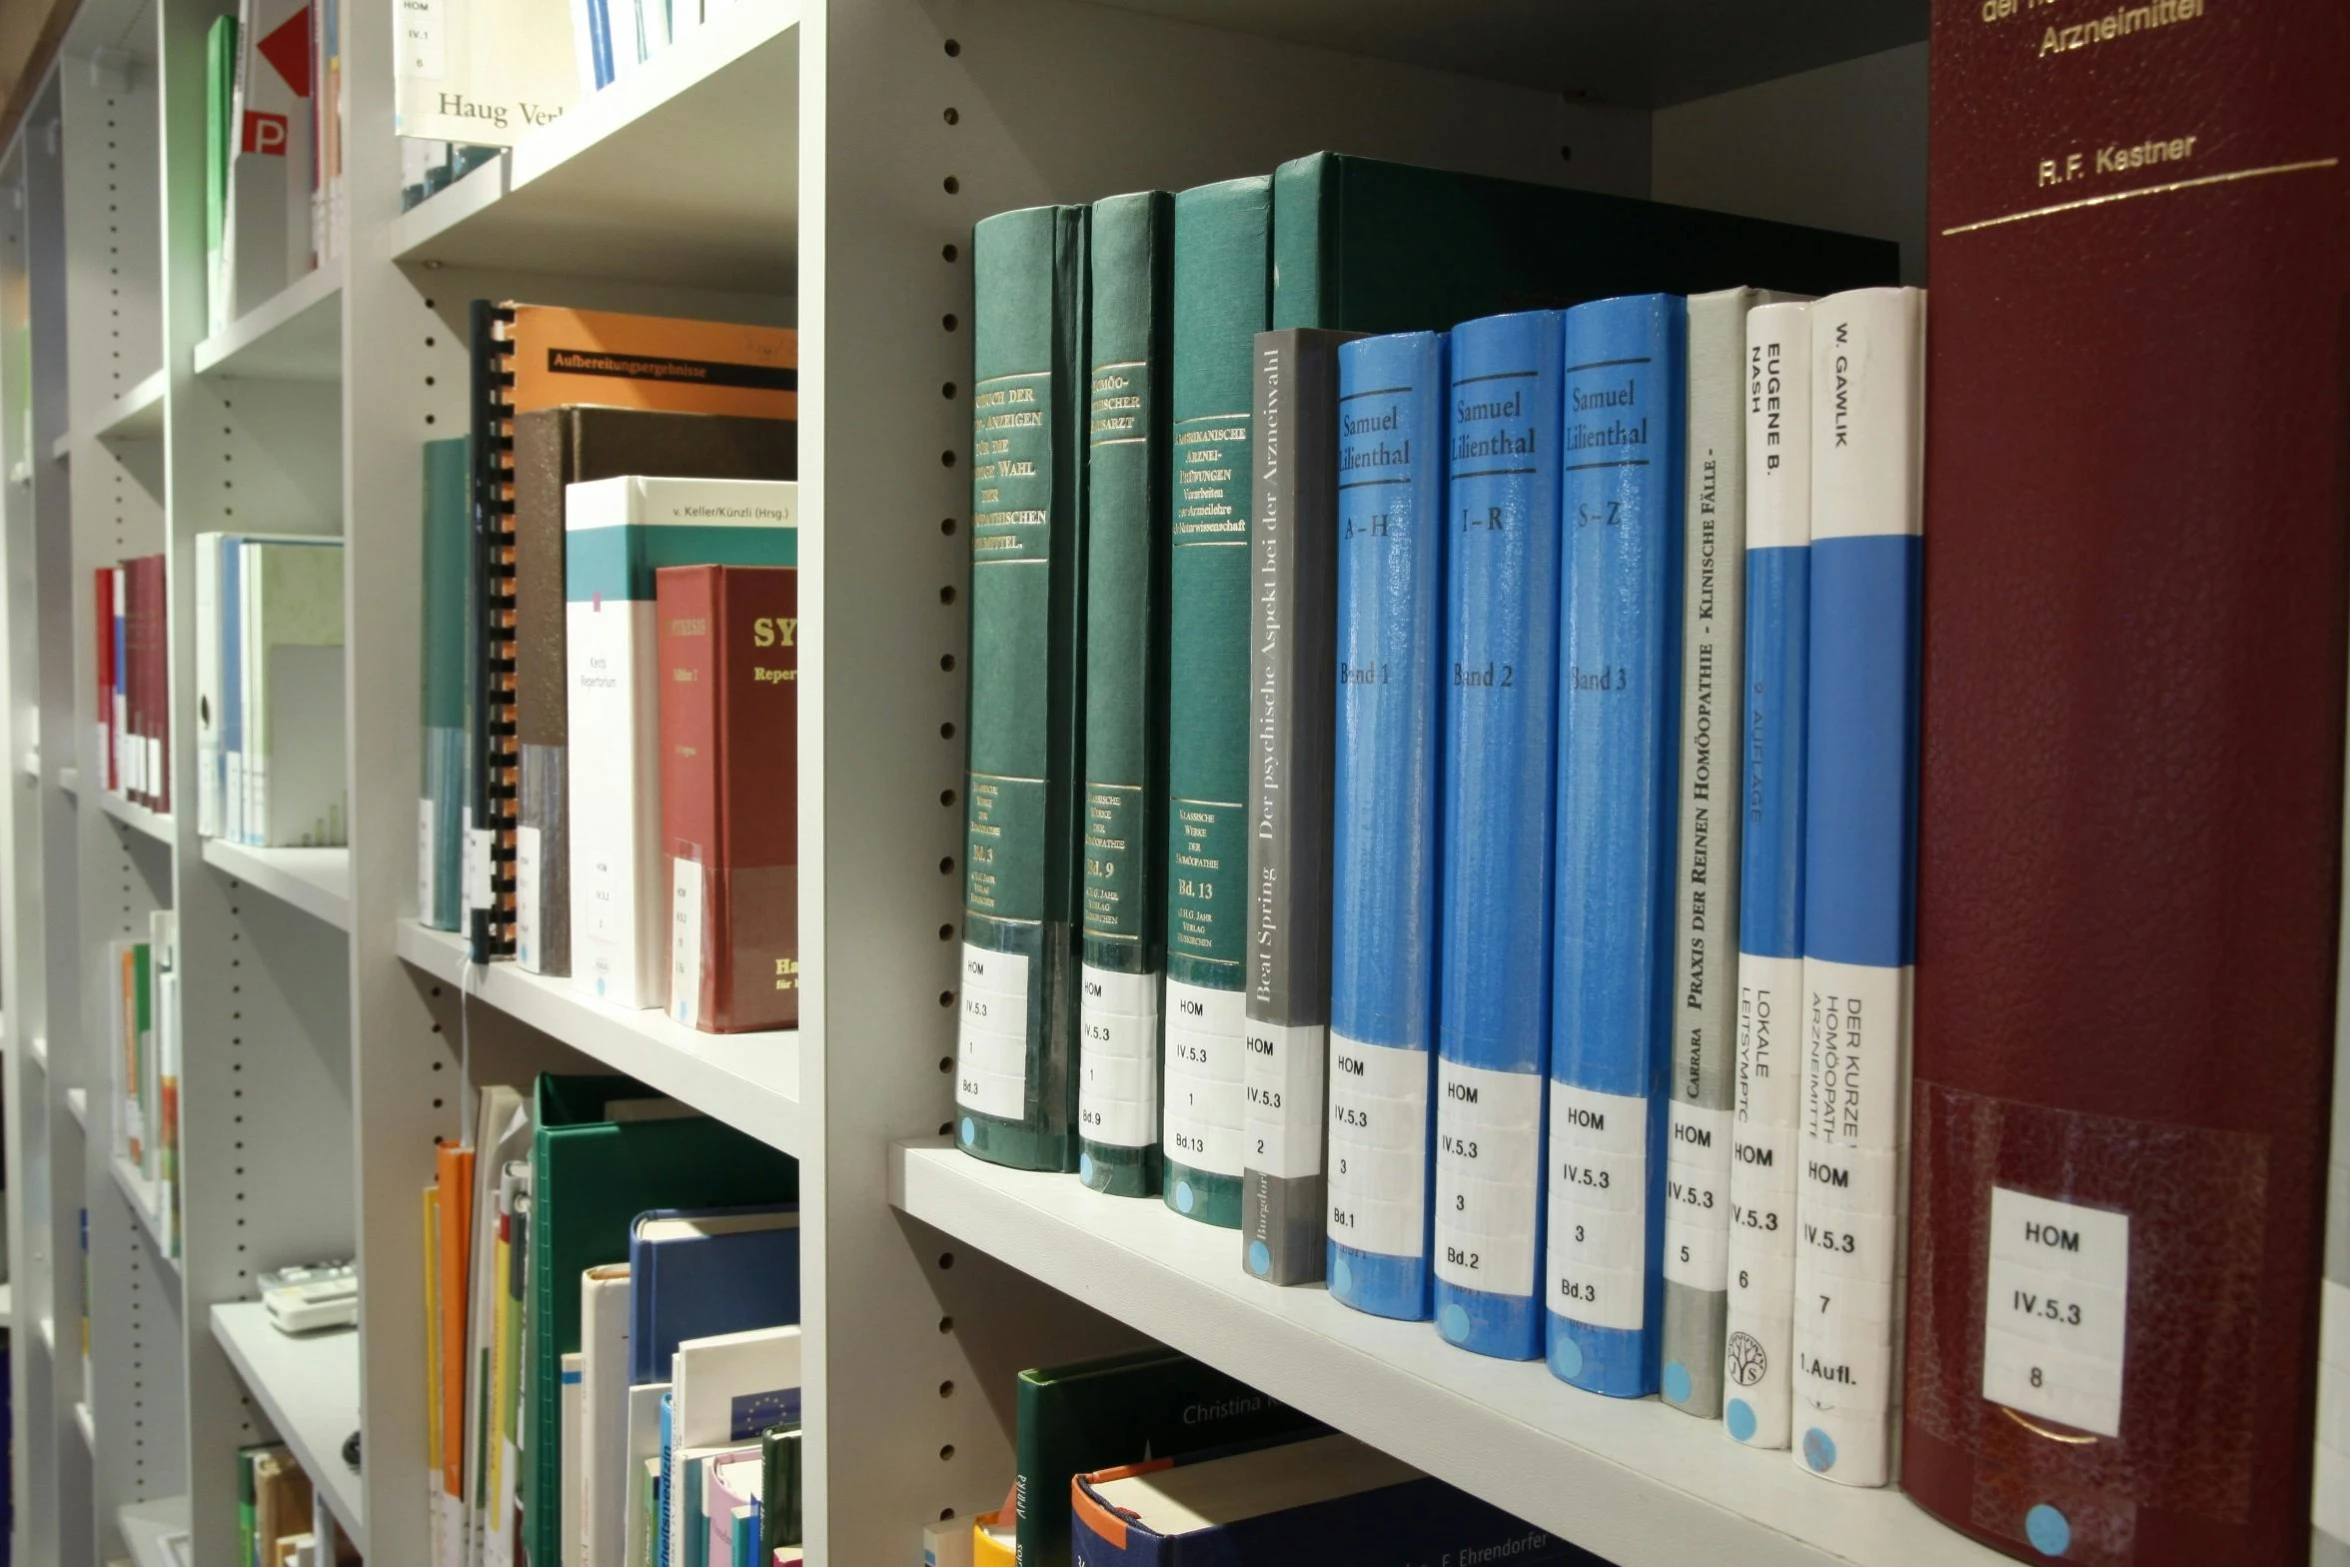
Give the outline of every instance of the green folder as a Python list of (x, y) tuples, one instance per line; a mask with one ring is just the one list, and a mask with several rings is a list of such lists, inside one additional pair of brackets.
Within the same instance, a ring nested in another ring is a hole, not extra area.
[(232, 147), (231, 125), (237, 48), (237, 23), (234, 16), (225, 15), (215, 18), (206, 40), (205, 244), (208, 311), (212, 300), (226, 286), (218, 268), (224, 244), (229, 164)]
[(797, 1202), (797, 1161), (737, 1130), (701, 1116), (642, 1115), (660, 1096), (625, 1077), (540, 1075), (536, 1084), (529, 1261), (527, 1474), (530, 1479), (524, 1521), (531, 1562), (556, 1563), (564, 1533), (559, 1358), (582, 1349), (579, 1278), (590, 1267), (627, 1261), (630, 1226), (646, 1210)]

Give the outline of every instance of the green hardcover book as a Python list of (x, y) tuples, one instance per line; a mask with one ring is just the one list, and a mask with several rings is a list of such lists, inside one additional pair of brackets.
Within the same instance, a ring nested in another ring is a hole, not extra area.
[(1163, 1148), (1165, 1199), (1176, 1211), (1208, 1223), (1237, 1229), (1241, 1213), (1247, 828), (1254, 336), (1269, 323), (1272, 290), (1273, 182), (1254, 177), (1194, 188), (1175, 198), (1171, 467), (1170, 662), (1181, 666), (1169, 692)]
[(762, 1562), (771, 1558), (775, 1548), (803, 1544), (803, 1447), (801, 1422), (789, 1421), (764, 1429), (760, 1437), (762, 1452), (761, 1493), (758, 1504), (757, 1544)]
[(467, 785), (466, 669), (467, 573), (471, 540), (470, 511), (471, 438), (460, 436), (424, 442), (423, 628), (421, 710), (423, 727), (418, 836), (418, 910), (423, 924), (454, 932), (461, 926), (464, 808), (471, 795)]
[(1898, 281), (1898, 245), (1886, 241), (1615, 196), (1321, 152), (1284, 163), (1273, 178), (1278, 274), (1271, 325), (1376, 332), (1442, 330), (1481, 316), (1646, 292), (1694, 293), (1746, 285), (1819, 294)]
[(974, 430), (965, 922), (957, 1064), (958, 1142), (965, 1150), (991, 1162), (1029, 1169), (1073, 1171), (1077, 1163), (1079, 789), (1082, 737), (1085, 524), (1083, 491), (1087, 209), (1042, 206), (990, 217), (974, 228)]
[(577, 1504), (563, 1498), (559, 1359), (581, 1349), (579, 1277), (587, 1268), (627, 1261), (630, 1222), (647, 1210), (795, 1202), (799, 1194), (797, 1161), (737, 1130), (689, 1112), (625, 1077), (541, 1075), (537, 1080), (531, 1178), (532, 1218), (528, 1235), (528, 1350), (524, 1526), (531, 1561), (555, 1563), (567, 1515)]
[(1316, 1434), (1324, 1428), (1303, 1413), (1191, 1358), (1165, 1349), (1152, 1349), (1094, 1361), (1023, 1371), (1017, 1389), (1015, 1521), (1017, 1567), (1071, 1567), (1071, 1482), (1075, 1475), (1150, 1458), (1165, 1458), (1238, 1444)]
[(237, 21), (231, 14), (214, 19), (206, 38), (205, 245), (208, 331), (217, 331), (226, 326), (229, 317), (227, 280), (222, 270), (230, 158), (232, 150), (233, 93), (237, 59)]
[(1116, 1195), (1150, 1196), (1160, 1189), (1159, 1102), (1166, 765), (1169, 387), (1174, 204), (1168, 192), (1143, 192), (1104, 199), (1093, 206), (1091, 225), (1091, 371), (1088, 387), (1087, 514), (1079, 1174), (1087, 1186)]

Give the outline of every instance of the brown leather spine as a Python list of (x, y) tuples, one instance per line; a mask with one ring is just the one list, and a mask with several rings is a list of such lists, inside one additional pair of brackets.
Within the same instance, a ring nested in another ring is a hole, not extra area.
[[(2349, 279), (2350, 8), (2329, 0), (1935, 0), (1931, 49), (1930, 332), (1922, 800), (1904, 1484), (1924, 1507), (1982, 1540), (2032, 1561), (2031, 1509), (2062, 1514), (2066, 1562), (2172, 1567), (2299, 1562), (2307, 1553), (2325, 1140), (2337, 965), (2345, 670), (2345, 309)], [(2065, 1428), (1982, 1397), (1991, 1186), (2129, 1214), (2127, 1307), (2118, 1437)]]

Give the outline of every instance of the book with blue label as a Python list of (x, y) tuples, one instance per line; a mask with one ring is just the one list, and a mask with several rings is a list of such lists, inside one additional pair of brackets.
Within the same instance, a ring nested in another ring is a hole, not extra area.
[(1333, 1434), (1234, 1451), (1229, 1449), (1182, 1459), (1158, 1459), (1077, 1477), (1071, 1493), (1075, 1567), (1223, 1567), (1246, 1563), (1344, 1563), (1348, 1567), (1426, 1567), (1438, 1563), (1507, 1563), (1511, 1567), (1605, 1567), (1598, 1558), (1350, 1437)]
[(1641, 295), (1578, 306), (1567, 313), (1563, 462), (1567, 545), (1560, 649), (1557, 908), (1547, 1181), (1551, 1207), (1546, 1283), (1548, 1361), (1555, 1376), (1588, 1390), (1628, 1398), (1657, 1392), (1662, 1299), (1660, 1278), (1675, 904), (1675, 795), (1679, 750), (1686, 304), (1678, 295)]
[(1452, 332), (1447, 424), (1447, 642), (1438, 960), (1440, 976), (1435, 1146), (1434, 1314), (1445, 1340), (1478, 1353), (1522, 1360), (1541, 1354), (1540, 1268), (1544, 1197), (1541, 1175), (1545, 1074), (1550, 1044), (1549, 988), (1558, 584), (1562, 317), (1539, 310), (1467, 322)]
[(796, 1207), (770, 1206), (695, 1210), (654, 1210), (637, 1216), (631, 1227), (628, 1249), (631, 1325), (630, 1338), (630, 1382), (640, 1384), (670, 1380), (670, 1358), (685, 1340), (797, 1322), (800, 1316), (800, 1216)]
[(1438, 843), (1443, 700), (1446, 511), (1442, 462), (1449, 348), (1444, 333), (1420, 332), (1349, 342), (1339, 348), (1338, 583), (1332, 904), (1327, 1234), (1329, 1290), (1342, 1303), (1381, 1316), (1421, 1321), (1430, 1315), (1438, 865), (1435, 855), (1398, 850)]

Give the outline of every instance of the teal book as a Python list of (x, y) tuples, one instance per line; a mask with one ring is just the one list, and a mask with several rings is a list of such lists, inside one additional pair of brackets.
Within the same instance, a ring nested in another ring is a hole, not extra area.
[(1175, 198), (1169, 659), (1183, 671), (1170, 683), (1168, 735), (1167, 959), (1163, 1141), (1165, 1201), (1182, 1215), (1228, 1228), (1240, 1227), (1243, 1160), (1248, 755), (1254, 337), (1269, 325), (1272, 292), (1273, 182), (1256, 176), (1194, 188)]
[(958, 1144), (981, 1159), (1021, 1168), (1066, 1171), (1077, 1168), (1079, 801), (1083, 746), (1085, 505), (1083, 489), (1087, 312), (1087, 208), (1029, 208), (988, 218), (974, 228), (972, 543), (964, 930), (956, 1084)]
[(421, 922), (435, 929), (457, 931), (461, 925), (464, 810), (471, 793), (467, 787), (466, 670), (467, 575), (471, 536), (469, 508), (471, 465), (470, 438), (459, 436), (424, 442), (423, 597), (421, 666), (422, 770), (418, 808), (418, 909)]
[(559, 1372), (562, 1356), (582, 1349), (580, 1275), (590, 1267), (627, 1261), (634, 1217), (654, 1209), (797, 1202), (798, 1162), (737, 1130), (693, 1113), (623, 1077), (542, 1075), (537, 1079), (531, 1174), (532, 1218), (528, 1234), (523, 1532), (532, 1562), (555, 1562), (576, 1498), (564, 1498)]
[(1898, 247), (1893, 242), (1610, 195), (1322, 152), (1284, 163), (1274, 177), (1274, 230), (1278, 263), (1272, 325), (1382, 332), (1447, 329), (1472, 318), (1648, 292), (1692, 293), (1748, 285), (1815, 294), (1898, 281)]
[(1169, 391), (1174, 197), (1154, 190), (1113, 197), (1094, 204), (1091, 220), (1091, 369), (1087, 391), (1087, 529), (1080, 1009), (1079, 1174), (1086, 1186), (1114, 1195), (1151, 1196), (1161, 1188), (1159, 1111), (1166, 769)]

